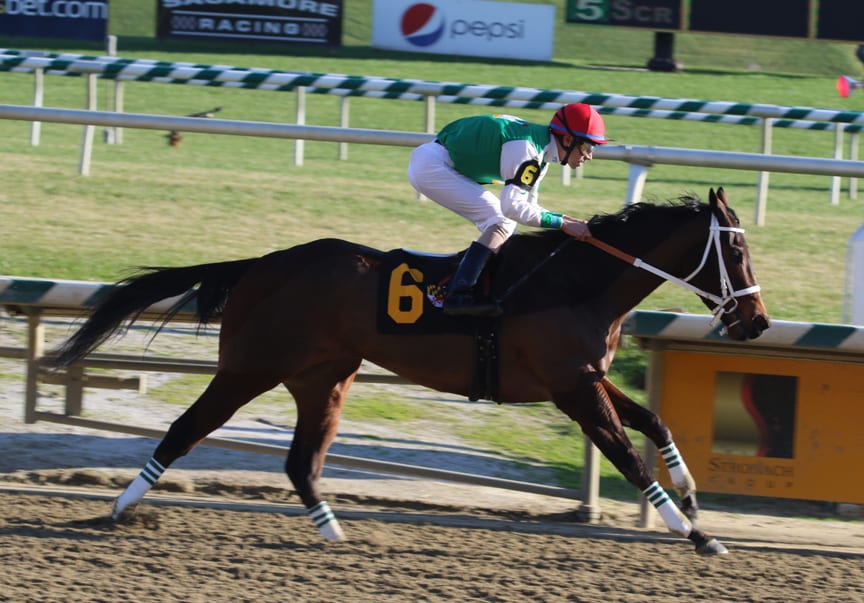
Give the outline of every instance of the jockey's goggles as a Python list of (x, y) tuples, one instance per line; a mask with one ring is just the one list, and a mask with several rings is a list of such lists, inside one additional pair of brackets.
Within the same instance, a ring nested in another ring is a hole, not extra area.
[(572, 146), (572, 150), (578, 150), (582, 155), (586, 156), (592, 153), (596, 145), (590, 141), (586, 139), (576, 139)]

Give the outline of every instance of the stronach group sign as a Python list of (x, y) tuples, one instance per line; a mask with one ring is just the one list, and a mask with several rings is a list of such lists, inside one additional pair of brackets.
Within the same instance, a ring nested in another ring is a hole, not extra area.
[[(709, 317), (655, 312), (633, 312), (623, 331), (637, 337), (650, 351), (649, 404), (664, 417), (701, 491), (864, 504), (864, 487), (859, 479), (864, 457), (864, 329), (848, 325), (821, 325), (778, 321), (758, 339), (748, 343), (731, 342), (709, 326)], [(668, 474), (660, 476), (669, 486)]]

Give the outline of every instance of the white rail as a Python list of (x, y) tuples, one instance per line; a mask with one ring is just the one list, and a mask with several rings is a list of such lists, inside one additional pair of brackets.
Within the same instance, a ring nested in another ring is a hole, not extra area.
[[(186, 117), (11, 105), (0, 105), (0, 119), (81, 124), (87, 126), (93, 125), (220, 134), (372, 144), (395, 146), (415, 146), (432, 139), (433, 135), (427, 133), (286, 124), (280, 123)], [(849, 160), (691, 149), (637, 145), (605, 145), (595, 150), (595, 158), (603, 160), (618, 160), (629, 164), (628, 190), (624, 202), (632, 204), (641, 198), (649, 167), (657, 164), (680, 165), (771, 172), (782, 172), (853, 177), (864, 177), (864, 162)], [(757, 208), (757, 223), (764, 223), (764, 215), (760, 221), (761, 208)]]

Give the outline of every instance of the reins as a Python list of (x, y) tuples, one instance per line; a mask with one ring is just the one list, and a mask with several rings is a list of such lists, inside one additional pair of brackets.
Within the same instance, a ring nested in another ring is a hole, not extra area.
[(540, 261), (535, 264), (529, 271), (524, 274), (505, 291), (497, 300), (499, 304), (505, 300), (513, 291), (519, 287), (529, 278), (541, 268), (546, 263), (554, 257), (568, 244), (575, 239), (567, 236), (557, 247)]
[[(717, 305), (712, 312), (713, 318), (711, 324), (715, 325), (722, 315), (732, 313), (737, 307), (737, 298), (758, 292), (762, 289), (758, 284), (738, 290), (731, 289), (731, 283), (726, 266), (723, 261), (720, 237), (720, 232), (745, 233), (744, 228), (720, 226), (715, 215), (712, 213), (709, 234), (700, 263), (694, 271), (683, 279), (675, 276), (592, 236), (586, 237), (585, 242), (633, 266), (644, 270), (713, 302)], [(720, 278), (720, 296), (699, 288), (689, 282), (693, 278), (705, 267), (712, 245), (716, 248)], [(515, 282), (497, 299), (498, 304), (503, 302), (513, 291), (519, 287), (574, 239), (567, 237), (550, 253)], [(725, 306), (733, 301), (728, 310)]]
[[(690, 275), (682, 279), (653, 266), (594, 237), (589, 237), (584, 241), (638, 268), (645, 270), (711, 301), (716, 304), (713, 314), (712, 325), (717, 323), (722, 315), (733, 312), (737, 307), (737, 298), (758, 292), (762, 289), (758, 284), (739, 290), (731, 290), (731, 283), (726, 266), (722, 259), (720, 233), (725, 232), (744, 233), (744, 228), (720, 226), (715, 215), (712, 213), (709, 234), (700, 264)], [(719, 296), (701, 289), (688, 282), (697, 275), (705, 266), (712, 244), (715, 248), (717, 253), (720, 276), (720, 292)], [(734, 302), (730, 308), (724, 308), (730, 302)]]

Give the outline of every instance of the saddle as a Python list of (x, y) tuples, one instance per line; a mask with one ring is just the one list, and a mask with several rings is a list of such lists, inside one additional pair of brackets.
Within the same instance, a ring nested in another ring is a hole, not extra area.
[[(441, 309), (447, 285), (456, 270), (460, 258), (459, 254), (434, 254), (403, 249), (397, 249), (385, 253), (379, 266), (379, 302), (377, 306), (377, 329), (383, 334), (421, 335), (428, 334), (463, 334), (473, 337), (475, 346), (475, 372), (474, 383), (469, 399), (473, 401), (484, 399), (494, 400), (498, 390), (498, 318), (460, 316), (454, 317), (444, 315)], [(478, 285), (488, 294), (490, 286), (488, 266)]]

